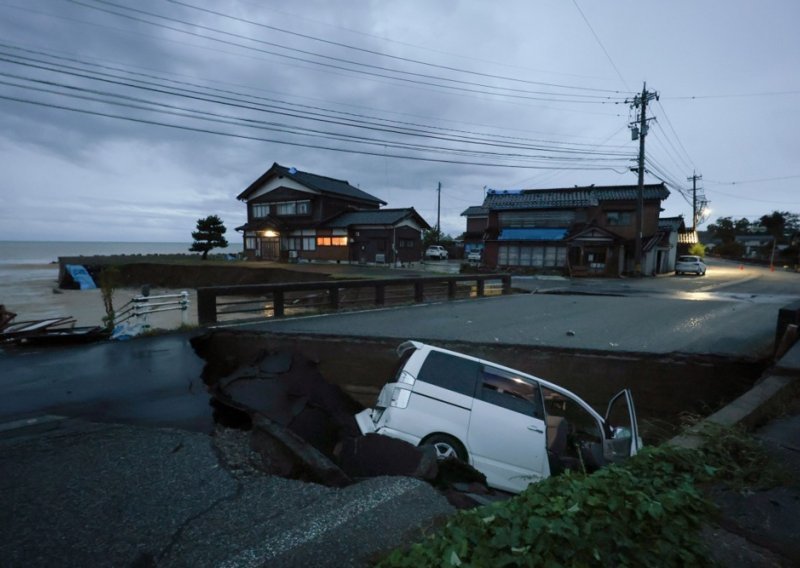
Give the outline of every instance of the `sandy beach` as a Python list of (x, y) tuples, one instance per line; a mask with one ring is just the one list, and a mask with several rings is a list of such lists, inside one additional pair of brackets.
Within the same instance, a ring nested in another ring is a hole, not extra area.
[[(102, 325), (102, 319), (105, 314), (100, 290), (62, 290), (57, 288), (58, 264), (23, 264), (0, 264), (0, 304), (5, 305), (7, 309), (17, 314), (16, 322), (63, 316), (75, 317), (75, 326), (87, 326)], [(182, 324), (182, 312), (177, 310), (157, 313), (148, 316), (148, 323), (155, 329), (175, 329)], [(118, 312), (133, 297), (141, 294), (141, 288), (120, 288), (115, 291), (114, 306)], [(187, 323), (195, 326), (197, 322), (196, 295), (195, 290), (187, 289), (190, 296), (190, 305), (186, 313)], [(182, 291), (156, 288), (151, 288), (150, 295), (176, 294)]]

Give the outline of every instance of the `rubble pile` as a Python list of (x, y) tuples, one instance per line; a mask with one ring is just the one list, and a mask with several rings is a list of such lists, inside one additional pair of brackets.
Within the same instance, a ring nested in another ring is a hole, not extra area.
[(256, 467), (264, 473), (337, 487), (346, 486), (362, 479), (381, 476), (407, 476), (429, 481), (442, 491), (454, 505), (462, 507), (474, 506), (475, 502), (458, 493), (484, 494), (488, 492), (483, 475), (464, 463), (437, 462), (435, 450), (429, 446), (417, 447), (397, 439), (374, 434), (362, 435), (353, 416), (364, 408), (338, 386), (327, 381), (320, 372), (318, 363), (295, 351), (272, 351), (266, 346), (247, 342), (238, 353), (231, 353), (231, 331), (218, 331), (194, 338), (191, 345), (206, 362), (203, 378), (209, 390), (219, 423), (249, 431), (249, 445), (257, 459)]

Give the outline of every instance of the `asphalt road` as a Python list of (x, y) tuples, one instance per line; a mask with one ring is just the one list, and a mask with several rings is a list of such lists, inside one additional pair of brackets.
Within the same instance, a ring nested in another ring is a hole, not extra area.
[[(800, 295), (800, 275), (764, 269), (712, 263), (706, 277), (664, 277), (635, 280), (604, 280), (526, 279), (531, 286), (553, 288), (578, 294), (525, 294), (293, 320), (278, 320), (254, 326), (271, 331), (432, 340), (438, 339), (617, 351), (710, 353), (753, 358), (771, 353), (778, 309)], [(213, 424), (209, 398), (200, 377), (203, 363), (188, 345), (191, 334), (169, 334), (161, 336), (67, 348), (25, 348), (0, 350), (0, 422), (45, 413), (102, 421), (165, 426), (208, 432)]]

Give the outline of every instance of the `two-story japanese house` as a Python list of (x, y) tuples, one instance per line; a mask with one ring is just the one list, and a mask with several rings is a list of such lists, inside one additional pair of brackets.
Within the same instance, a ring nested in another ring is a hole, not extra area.
[(431, 227), (413, 208), (395, 209), (380, 209), (384, 201), (344, 181), (274, 164), (236, 198), (247, 203), (247, 223), (235, 230), (243, 232), (245, 256), (250, 259), (267, 260), (297, 260), (372, 263), (417, 262), (422, 258), (421, 232)]
[[(462, 214), (476, 226), (485, 222), (483, 262), (491, 267), (550, 269), (561, 270), (572, 275), (591, 274), (614, 276), (633, 271), (637, 231), (635, 224), (638, 186), (633, 185), (519, 190), (489, 190), (481, 208), (469, 208)], [(659, 230), (660, 203), (670, 195), (664, 184), (647, 184), (643, 192), (643, 249), (642, 272), (646, 274), (657, 272), (663, 263), (663, 231)]]

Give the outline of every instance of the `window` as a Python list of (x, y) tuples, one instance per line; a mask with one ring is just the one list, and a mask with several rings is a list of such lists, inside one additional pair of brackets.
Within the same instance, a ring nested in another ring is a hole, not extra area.
[(431, 351), (428, 355), (419, 372), (417, 379), (452, 391), (472, 397), (475, 393), (475, 389), (480, 363), (436, 351)]
[(289, 202), (276, 203), (276, 215), (307, 215), (310, 211), (310, 201), (291, 201)]
[(415, 241), (412, 239), (400, 239), (400, 240), (399, 244), (400, 248), (414, 248)]
[(347, 237), (316, 237), (316, 246), (347, 246)]
[(627, 226), (633, 224), (633, 211), (607, 211), (606, 214), (607, 225), (612, 226)]
[(303, 240), (303, 250), (306, 250), (311, 251), (316, 250), (316, 239), (313, 237), (303, 237), (302, 242)]
[(263, 218), (269, 216), (269, 204), (259, 203), (261, 204), (252, 204), (252, 216), (255, 218)]
[(245, 249), (250, 250), (254, 250), (256, 247), (256, 238), (254, 237), (245, 237)]
[(543, 407), (538, 385), (529, 380), (524, 379), (508, 372), (484, 365), (482, 373), (480, 398), (488, 403), (529, 416), (544, 419)]

